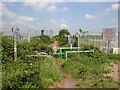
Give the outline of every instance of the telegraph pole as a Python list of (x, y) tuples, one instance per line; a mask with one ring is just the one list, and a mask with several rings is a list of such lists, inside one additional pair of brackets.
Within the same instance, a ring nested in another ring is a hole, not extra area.
[(14, 27), (16, 28), (12, 27), (13, 36), (14, 40), (14, 62), (16, 62), (17, 58), (17, 42), (16, 44), (17, 40), (16, 37), (17, 39), (17, 34), (19, 31), (20, 30), (16, 27)]

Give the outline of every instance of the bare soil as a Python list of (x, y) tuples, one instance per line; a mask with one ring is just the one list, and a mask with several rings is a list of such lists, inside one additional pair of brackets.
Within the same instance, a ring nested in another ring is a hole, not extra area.
[(62, 73), (63, 80), (59, 86), (59, 88), (75, 88), (76, 81), (69, 75), (68, 74)]
[(60, 70), (61, 75), (63, 79), (61, 82), (57, 83), (56, 83), (52, 86), (49, 87), (52, 88), (76, 88), (75, 85), (76, 85), (76, 81), (77, 80), (73, 79), (73, 77), (68, 74), (64, 73), (61, 68), (62, 68), (62, 63), (64, 62), (60, 62), (59, 61), (58, 66)]
[(107, 74), (109, 75), (106, 75), (112, 77), (114, 81), (119, 81), (120, 75), (120, 62), (117, 64), (113, 64), (113, 67), (111, 69), (111, 73)]

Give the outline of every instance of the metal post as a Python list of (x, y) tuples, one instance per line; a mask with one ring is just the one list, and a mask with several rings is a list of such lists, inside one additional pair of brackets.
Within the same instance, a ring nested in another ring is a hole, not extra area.
[(16, 36), (19, 30), (15, 25), (15, 30), (13, 26), (12, 29), (14, 40), (14, 62), (16, 62), (17, 58), (17, 42), (16, 44), (17, 38), (16, 40), (17, 37)]
[(108, 52), (109, 54), (111, 49), (110, 42), (111, 41), (108, 41)]
[(104, 41), (105, 49), (105, 54), (106, 52), (106, 48), (107, 50), (106, 45), (106, 41)]
[(66, 61), (67, 59), (67, 51), (66, 53)]
[(17, 53), (16, 40), (16, 32), (14, 35), (14, 61), (16, 62), (17, 57)]
[(62, 59), (62, 49), (60, 49), (60, 56)]

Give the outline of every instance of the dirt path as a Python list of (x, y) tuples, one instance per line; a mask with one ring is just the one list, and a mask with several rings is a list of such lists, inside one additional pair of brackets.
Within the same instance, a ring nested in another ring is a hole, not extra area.
[(54, 51), (54, 53), (57, 53), (58, 48), (59, 50), (58, 41), (54, 41), (51, 45)]
[(59, 88), (75, 88), (76, 81), (69, 75), (64, 73), (61, 74), (63, 78), (63, 82), (62, 80), (60, 87), (59, 85)]
[(111, 69), (111, 73), (107, 74), (109, 75), (106, 75), (112, 77), (114, 81), (118, 81), (119, 79), (120, 74), (119, 76), (120, 72), (119, 73), (120, 68), (120, 62), (117, 64), (113, 64), (113, 67)]
[[(75, 88), (76, 81), (72, 78), (73, 77), (67, 74), (62, 71), (62, 66), (63, 62), (58, 62), (57, 64), (59, 68), (61, 75), (63, 79), (60, 83), (56, 83), (52, 86), (48, 87), (51, 88)], [(58, 41), (54, 41), (51, 45), (54, 51), (54, 53), (56, 53), (58, 48), (59, 48), (58, 43)], [(63, 61), (62, 59), (61, 61)]]
[(58, 63), (58, 65), (61, 75), (63, 79), (60, 83), (57, 83), (50, 87), (51, 88), (77, 88), (75, 87), (76, 83), (75, 79), (73, 79), (73, 77), (68, 74), (64, 73), (62, 70), (62, 63), (64, 62), (60, 63), (62, 62)]

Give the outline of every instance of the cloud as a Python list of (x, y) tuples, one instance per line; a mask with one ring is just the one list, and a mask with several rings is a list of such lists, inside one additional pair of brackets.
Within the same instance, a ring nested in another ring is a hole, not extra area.
[(54, 19), (53, 18), (50, 22), (51, 24), (56, 25), (58, 22)]
[(53, 5), (47, 8), (48, 13), (49, 12), (56, 12), (57, 11), (57, 7), (54, 5)]
[(25, 21), (29, 22), (27, 21), (32, 21), (36, 20), (32, 17), (26, 16), (18, 16), (17, 18), (20, 20)]
[(24, 5), (27, 6), (28, 6), (36, 10), (36, 11), (40, 11), (39, 12), (47, 8), (49, 4), (48, 2), (24, 2)]
[(0, 15), (1, 16), (5, 16), (13, 18), (16, 17), (16, 13), (13, 12), (8, 10), (5, 5), (6, 4), (0, 3), (0, 12), (2, 12)]
[(50, 24), (52, 24), (52, 26), (56, 26), (62, 29), (67, 29), (68, 28), (67, 21), (65, 19), (61, 19), (57, 20), (53, 19), (51, 21), (50, 19)]
[(107, 8), (106, 11), (109, 12), (110, 12), (110, 8)]
[(65, 24), (61, 24), (61, 29), (67, 29), (69, 27)]
[(64, 19), (60, 19), (60, 23), (66, 23), (68, 22)]
[(91, 20), (96, 19), (96, 16), (94, 15), (86, 14), (85, 16), (86, 18)]
[(21, 25), (26, 24), (26, 23), (35, 21), (36, 20), (32, 17), (26, 16), (17, 16), (17, 17), (13, 23), (20, 24)]
[[(28, 16), (19, 16), (15, 13), (10, 11), (10, 10), (7, 9), (6, 4), (0, 3), (0, 11), (3, 13), (0, 13), (0, 16), (6, 16), (4, 17), (9, 19), (6, 19), (6, 20), (2, 22), (2, 24), (6, 24), (10, 26), (13, 25), (11, 26), (15, 25), (19, 27), (20, 28), (24, 29), (24, 30), (28, 28), (28, 27), (35, 28), (39, 26), (36, 18)], [(7, 30), (9, 30), (8, 27)]]
[[(57, 8), (57, 6), (55, 6), (59, 3), (58, 2), (57, 0), (51, 0), (53, 1), (47, 0), (46, 2), (42, 0), (41, 2), (37, 1), (39, 2), (35, 2), (38, 0), (32, 1), (24, 0), (26, 1), (22, 4), (25, 6), (30, 7), (39, 12), (44, 11), (42, 10), (52, 13), (58, 11), (65, 11), (63, 12), (68, 11), (69, 11), (69, 8), (65, 7), (61, 8)], [(48, 1), (49, 1), (49, 2), (48, 3)]]
[(69, 11), (69, 8), (65, 7), (64, 8), (63, 6), (62, 11)]
[(113, 4), (111, 7), (112, 10), (117, 11), (118, 11), (118, 4), (120, 7), (120, 4), (116, 3), (117, 4)]
[[(53, 12), (56, 11), (57, 8), (56, 7), (55, 5), (57, 4), (57, 2), (55, 2), (56, 0), (50, 1), (51, 0), (45, 1), (45, 0), (41, 0), (40, 2), (39, 0), (25, 0), (25, 2), (23, 3), (24, 6), (27, 6), (33, 8), (35, 10), (39, 12), (43, 11), (43, 10), (47, 10), (48, 12)], [(49, 2), (48, 1), (49, 1)]]
[(61, 19), (57, 20), (54, 19), (50, 20), (50, 23), (54, 25), (56, 24), (60, 24), (59, 25), (63, 23), (67, 24), (66, 23), (68, 22), (64, 19)]
[(114, 3), (114, 5), (113, 3), (111, 7), (106, 9), (107, 12), (114, 11), (118, 11), (118, 8), (120, 11), (120, 4), (116, 3)]

